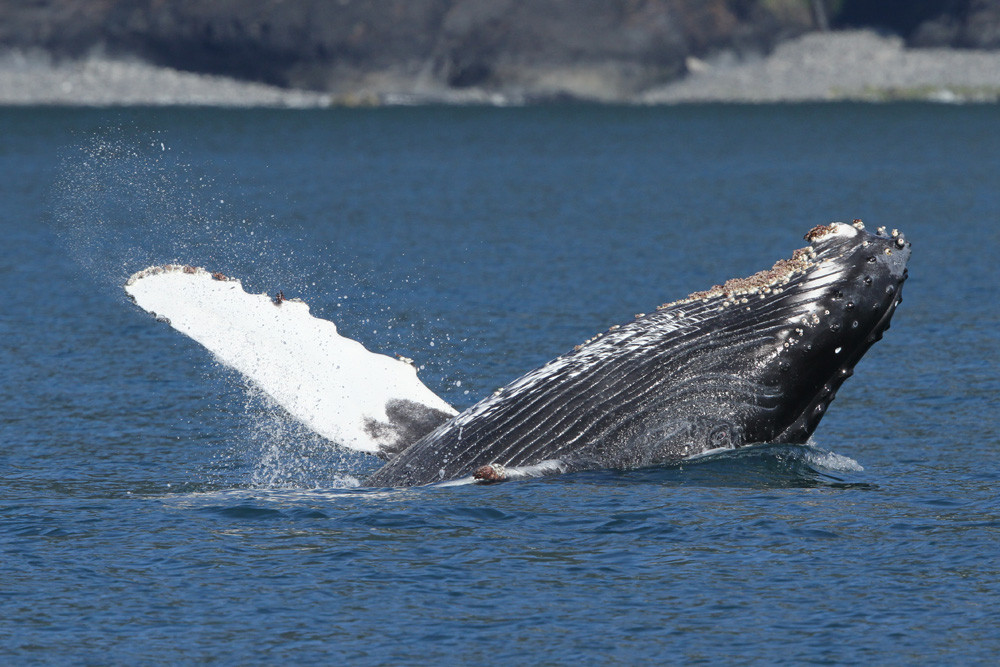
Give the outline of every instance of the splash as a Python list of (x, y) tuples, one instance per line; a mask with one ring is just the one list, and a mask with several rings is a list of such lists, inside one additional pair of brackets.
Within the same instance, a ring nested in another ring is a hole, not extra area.
[[(166, 132), (142, 130), (132, 125), (101, 129), (62, 151), (59, 176), (52, 189), (50, 207), (57, 232), (70, 258), (75, 259), (100, 289), (122, 300), (121, 287), (135, 271), (156, 264), (204, 265), (220, 275), (239, 276), (247, 289), (308, 299), (318, 315), (330, 314), (363, 331), (351, 331), (361, 339), (372, 338), (374, 348), (419, 358), (456, 393), (462, 382), (449, 376), (447, 360), (429, 358), (439, 336), (447, 342), (448, 335), (411, 315), (397, 316), (389, 304), (380, 304), (392, 280), (371, 271), (355, 272), (353, 257), (323, 244), (305, 244), (305, 231), (248, 202), (266, 200), (257, 187), (240, 186), (240, 174), (224, 174), (225, 162), (191, 161), (183, 143)], [(358, 456), (343, 452), (293, 419), (254, 389), (249, 387), (243, 408), (245, 415), (230, 459), (247, 461), (251, 485), (284, 487), (349, 486), (357, 483)], [(245, 390), (247, 384), (236, 375), (223, 373), (229, 382)]]
[(369, 458), (335, 447), (290, 416), (265, 393), (251, 385), (246, 390), (243, 414), (249, 423), (249, 438), (245, 444), (253, 464), (248, 476), (249, 487), (257, 489), (305, 489), (358, 487), (371, 465)]
[(789, 487), (816, 486), (867, 488), (869, 484), (855, 475), (864, 471), (863, 467), (853, 458), (826, 450), (810, 439), (805, 445), (759, 444), (733, 449), (722, 449), (706, 452), (686, 460), (673, 474), (673, 481), (684, 483), (694, 481), (713, 486)]
[[(216, 180), (205, 167), (189, 162), (182, 148), (175, 149), (169, 134), (125, 125), (100, 130), (61, 151), (59, 173), (51, 191), (49, 203), (54, 225), (67, 255), (79, 264), (98, 290), (107, 292), (112, 299), (125, 301), (121, 287), (131, 273), (148, 265), (178, 261), (200, 263), (243, 278), (250, 284), (279, 285), (291, 295), (303, 295), (321, 285), (333, 301), (347, 298), (336, 294), (341, 278), (351, 285), (358, 281), (348, 267), (335, 270), (318, 255), (320, 248), (309, 252), (292, 240), (303, 236), (263, 211), (246, 203), (236, 185)], [(243, 461), (252, 486), (300, 487), (351, 486), (358, 482), (350, 471), (358, 465), (357, 457), (341, 452), (302, 426), (234, 374), (221, 373), (227, 383), (246, 390), (242, 415), (236, 414), (241, 431), (234, 434), (228, 461)]]
[[(285, 289), (302, 295), (315, 285), (315, 272), (336, 273), (318, 257), (304, 258), (305, 251), (287, 238), (295, 234), (277, 237), (272, 230), (279, 224), (275, 217), (247, 204), (233, 184), (220, 183), (202, 168), (185, 160), (183, 148), (175, 150), (167, 133), (122, 126), (102, 130), (62, 151), (59, 176), (52, 190), (51, 207), (57, 231), (69, 254), (101, 285), (117, 290), (131, 272), (152, 264), (176, 262), (201, 264), (254, 281), (264, 279), (281, 284)], [(314, 267), (311, 271), (302, 271), (303, 265)], [(267, 276), (262, 275), (260, 267), (267, 267)]]
[(831, 452), (819, 447), (812, 438), (806, 444), (800, 445), (775, 444), (765, 443), (736, 448), (718, 448), (705, 451), (686, 458), (688, 462), (709, 461), (721, 459), (758, 458), (774, 458), (779, 460), (800, 461), (832, 471), (851, 472), (860, 472), (865, 469), (855, 460), (849, 457)]
[(810, 440), (808, 448), (804, 449), (802, 453), (804, 459), (814, 467), (834, 472), (848, 472), (855, 473), (864, 471), (863, 466), (853, 458), (833, 452), (824, 450), (818, 447)]

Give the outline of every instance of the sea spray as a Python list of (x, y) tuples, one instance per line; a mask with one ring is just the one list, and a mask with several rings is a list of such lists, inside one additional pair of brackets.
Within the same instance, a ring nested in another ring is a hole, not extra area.
[[(184, 146), (192, 139), (124, 123), (91, 133), (61, 151), (59, 175), (50, 193), (50, 212), (67, 255), (78, 263), (99, 290), (122, 299), (121, 286), (132, 272), (151, 265), (173, 263), (202, 266), (241, 278), (248, 289), (309, 299), (317, 314), (333, 320), (380, 351), (414, 357), (437, 384), (456, 388), (460, 385), (436, 341), (451, 340), (439, 321), (426, 318), (418, 309), (393, 309), (390, 292), (412, 289), (421, 279), (411, 275), (393, 278), (354, 267), (351, 249), (315, 244), (305, 247), (300, 240), (307, 234), (258, 203), (269, 196), (239, 184), (238, 166), (229, 173), (222, 162), (192, 162)], [(223, 373), (226, 383), (240, 390), (206, 398), (204, 407), (237, 414), (238, 429), (227, 438), (231, 451), (216, 463), (228, 469), (234, 461), (244, 461), (247, 483), (255, 487), (284, 487), (349, 486), (356, 481), (354, 468), (377, 467), (377, 461), (347, 453), (308, 430), (239, 376)], [(347, 224), (333, 219), (325, 224)], [(269, 197), (280, 204), (280, 196)]]
[(249, 283), (280, 284), (283, 289), (303, 296), (314, 287), (319, 272), (328, 278), (331, 269), (318, 257), (311, 257), (296, 239), (302, 234), (278, 234), (279, 222), (265, 210), (233, 196), (234, 186), (222, 175), (186, 161), (184, 148), (175, 149), (167, 132), (141, 130), (125, 124), (99, 131), (62, 150), (59, 175), (52, 189), (51, 209), (55, 225), (68, 253), (101, 285), (118, 288), (131, 273), (152, 264), (172, 262), (200, 265), (242, 277)]
[(245, 447), (253, 463), (246, 480), (252, 488), (276, 489), (281, 488), (344, 488), (358, 486), (361, 478), (377, 466), (377, 459), (335, 446), (310, 430), (293, 418), (262, 391), (251, 385), (246, 388), (243, 415), (246, 426), (247, 441), (233, 444), (238, 448)]

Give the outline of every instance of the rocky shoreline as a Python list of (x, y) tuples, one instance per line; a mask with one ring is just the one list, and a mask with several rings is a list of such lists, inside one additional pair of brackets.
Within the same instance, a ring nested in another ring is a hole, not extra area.
[(640, 101), (649, 104), (697, 102), (740, 102), (763, 103), (807, 101), (862, 101), (875, 102), (905, 100), (948, 102), (1000, 102), (1000, 51), (962, 50), (944, 48), (908, 49), (900, 37), (880, 35), (870, 29), (824, 33), (811, 33), (779, 45), (768, 57), (742, 62), (689, 62), (690, 75), (678, 82), (647, 91), (640, 96)]
[(215, 75), (185, 72), (132, 58), (120, 59), (94, 53), (82, 58), (55, 58), (42, 51), (11, 50), (0, 56), (0, 106), (200, 106), (312, 108), (316, 107), (427, 104), (517, 105), (565, 100), (651, 105), (705, 102), (756, 103), (855, 100), (867, 101), (918, 100), (945, 102), (1000, 102), (1000, 50), (908, 49), (902, 39), (866, 30), (809, 33), (783, 42), (767, 57), (724, 51), (708, 59), (687, 58), (685, 76), (673, 82), (638, 89), (621, 83), (622, 68), (601, 64), (542, 68), (525, 66), (515, 79), (519, 83), (501, 88), (482, 86), (448, 87), (417, 71), (390, 71), (368, 77), (334, 93), (295, 89)]

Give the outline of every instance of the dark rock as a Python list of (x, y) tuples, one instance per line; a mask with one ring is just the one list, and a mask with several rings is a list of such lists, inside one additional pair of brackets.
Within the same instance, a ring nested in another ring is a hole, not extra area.
[(0, 48), (43, 49), (54, 55), (76, 57), (96, 48), (112, 55), (136, 56), (153, 63), (191, 71), (228, 75), (283, 85), (341, 92), (369, 89), (411, 91), (423, 86), (451, 89), (477, 88), (549, 96), (620, 96), (682, 75), (687, 56), (706, 56), (720, 51), (769, 52), (779, 40), (810, 30), (816, 25), (807, 1), (793, 0), (539, 0), (530, 3), (511, 0), (296, 0), (171, 0), (0, 0)]
[(835, 24), (842, 27), (872, 27), (896, 33), (905, 38), (908, 45), (916, 47), (947, 47), (989, 49), (1000, 48), (1000, 0), (881, 0), (877, 3), (870, 0), (844, 0), (835, 18)]
[(961, 11), (942, 14), (921, 24), (910, 37), (909, 43), (914, 46), (949, 46), (961, 48), (986, 49), (1000, 49), (1000, 0), (968, 0), (962, 4)]

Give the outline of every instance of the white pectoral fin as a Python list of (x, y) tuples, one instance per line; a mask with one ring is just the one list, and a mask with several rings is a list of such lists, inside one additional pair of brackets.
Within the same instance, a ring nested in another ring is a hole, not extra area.
[(412, 364), (367, 350), (361, 343), (339, 335), (335, 323), (312, 316), (305, 302), (244, 292), (240, 281), (190, 266), (169, 265), (150, 267), (131, 276), (124, 287), (135, 303), (209, 349), (219, 361), (245, 375), (306, 426), (335, 443), (359, 450), (387, 456), (399, 451), (457, 413), (420, 381)]

